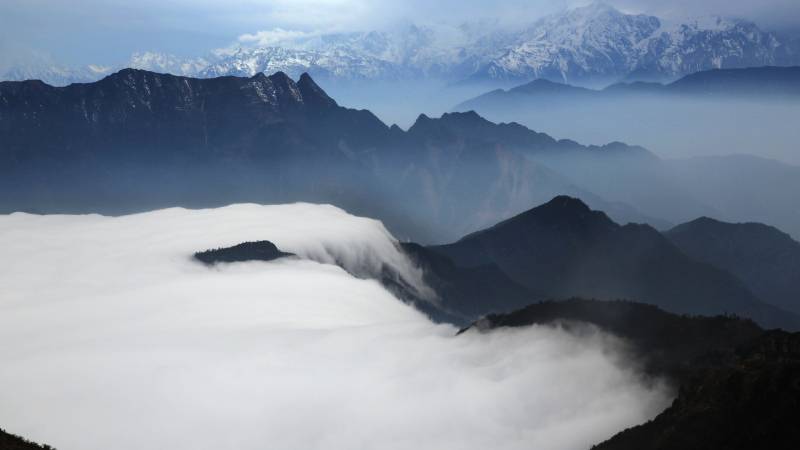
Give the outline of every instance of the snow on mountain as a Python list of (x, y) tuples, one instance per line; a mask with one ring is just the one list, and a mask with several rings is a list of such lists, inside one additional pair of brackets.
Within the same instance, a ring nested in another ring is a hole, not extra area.
[(188, 76), (195, 76), (208, 68), (212, 63), (205, 58), (183, 58), (169, 54), (153, 52), (138, 52), (133, 54), (127, 64), (125, 64), (126, 67), (162, 73), (170, 73), (175, 75)]
[[(356, 80), (371, 79), (384, 80), (436, 78), (452, 82), (467, 80), (514, 83), (540, 78), (585, 85), (595, 85), (633, 79), (667, 81), (701, 70), (755, 66), (800, 64), (800, 41), (783, 39), (775, 34), (761, 30), (756, 24), (743, 20), (714, 17), (695, 18), (671, 24), (649, 15), (624, 13), (604, 3), (595, 3), (542, 18), (520, 29), (508, 29), (490, 21), (463, 24), (459, 26), (443, 25), (430, 26), (412, 25), (383, 31), (319, 34), (284, 31), (249, 35), (236, 47), (214, 51), (202, 58), (184, 58), (153, 52), (138, 53), (116, 68), (131, 67), (186, 76), (209, 77), (228, 75), (251, 76), (257, 73), (282, 71), (294, 77), (305, 71), (318, 79)], [(93, 80), (106, 75), (110, 70), (73, 69), (37, 65), (15, 69), (4, 75), (3, 79), (39, 78), (54, 84)]]
[(638, 44), (652, 35), (660, 26), (660, 20), (653, 16), (624, 14), (606, 4), (598, 3), (541, 19), (520, 33), (515, 43), (508, 47), (503, 55), (493, 60), (477, 72), (474, 77), (495, 79), (524, 80), (543, 78), (568, 82), (588, 77), (614, 79), (622, 78), (636, 68), (639, 59)]
[(763, 31), (755, 24), (749, 21), (720, 18), (705, 18), (697, 20), (665, 27), (641, 42), (638, 64), (629, 77), (636, 79), (673, 79), (691, 73), (704, 70), (724, 68), (736, 68), (771, 65), (788, 65), (800, 63), (800, 55), (794, 54), (790, 44), (784, 42), (775, 34)]
[(350, 79), (404, 79), (418, 77), (432, 77), (450, 79), (464, 78), (475, 72), (480, 65), (488, 62), (492, 56), (497, 55), (503, 43), (502, 33), (468, 24), (456, 27), (442, 25), (434, 27), (413, 25), (388, 31), (378, 31), (306, 36), (270, 42), (268, 47), (244, 47), (222, 53), (219, 61), (203, 72), (203, 76), (215, 76), (227, 74), (251, 75), (258, 72), (281, 70), (291, 75), (306, 71), (318, 78), (332, 77)]
[(111, 67), (95, 65), (90, 65), (78, 67), (70, 67), (57, 64), (50, 62), (37, 61), (24, 65), (14, 66), (0, 76), (0, 81), (19, 81), (33, 79), (41, 80), (56, 86), (62, 86), (74, 83), (83, 83), (95, 81), (113, 72)]

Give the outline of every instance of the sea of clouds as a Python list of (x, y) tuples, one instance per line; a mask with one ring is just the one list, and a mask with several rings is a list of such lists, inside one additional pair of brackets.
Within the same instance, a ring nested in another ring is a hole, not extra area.
[[(332, 206), (295, 204), (275, 206), (240, 205), (208, 210), (171, 209), (121, 217), (11, 214), (0, 219), (0, 428), (64, 450), (218, 449), (585, 449), (627, 427), (650, 419), (666, 406), (671, 394), (660, 384), (645, 380), (626, 364), (620, 341), (596, 331), (577, 336), (555, 327), (544, 327), (455, 335), (455, 327), (435, 324), (367, 277), (388, 265), (423, 292), (421, 273), (397, 250), (396, 242), (379, 222), (352, 216)], [(238, 263), (208, 267), (191, 260), (195, 251), (266, 239), (301, 257), (267, 262)]]

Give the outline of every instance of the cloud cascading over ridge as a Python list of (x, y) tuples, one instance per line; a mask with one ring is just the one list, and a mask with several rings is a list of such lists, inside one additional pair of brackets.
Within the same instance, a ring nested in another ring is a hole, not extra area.
[[(649, 419), (665, 406), (669, 395), (659, 384), (648, 384), (623, 365), (622, 343), (595, 330), (583, 338), (549, 327), (456, 336), (454, 327), (434, 324), (417, 311), (393, 297), (375, 281), (355, 278), (339, 267), (315, 261), (338, 261), (356, 271), (382, 264), (408, 269), (390, 236), (379, 222), (353, 217), (331, 206), (299, 204), (278, 206), (241, 205), (209, 210), (172, 209), (121, 217), (0, 215), (0, 286), (0, 426), (65, 450), (168, 448), (311, 449), (403, 448), (442, 449), (586, 448), (624, 428)], [(194, 251), (269, 238), (282, 249), (309, 258), (205, 267), (189, 258)]]

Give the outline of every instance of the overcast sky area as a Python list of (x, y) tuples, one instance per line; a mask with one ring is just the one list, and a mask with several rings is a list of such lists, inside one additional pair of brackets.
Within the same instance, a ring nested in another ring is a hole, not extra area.
[[(526, 22), (563, 9), (588, 3), (584, 0), (443, 0), (434, 2), (425, 0), (382, 1), (374, 0), (140, 0), (135, 2), (120, 0), (3, 0), (0, 4), (0, 70), (37, 55), (67, 64), (115, 64), (126, 61), (132, 52), (150, 50), (197, 57), (211, 50), (235, 44), (240, 36), (277, 28), (307, 32), (346, 31), (380, 29), (403, 23), (458, 22), (486, 19), (498, 19), (502, 22)], [(647, 13), (666, 18), (713, 14), (749, 18), (770, 30), (796, 30), (800, 14), (800, 3), (796, 0), (680, 0), (665, 2), (654, 0), (611, 0), (607, 2), (627, 12)]]

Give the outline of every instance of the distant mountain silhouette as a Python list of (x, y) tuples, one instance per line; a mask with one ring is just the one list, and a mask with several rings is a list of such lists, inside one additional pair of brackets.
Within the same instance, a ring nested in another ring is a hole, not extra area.
[[(548, 202), (487, 229), (471, 234), (452, 244), (430, 247), (434, 251), (449, 258), (461, 268), (496, 267), (517, 284), (542, 297), (560, 299), (575, 297), (606, 299), (624, 299), (654, 304), (670, 312), (709, 315), (731, 313), (754, 319), (766, 327), (800, 328), (800, 317), (761, 302), (741, 280), (728, 272), (690, 258), (651, 226), (630, 224), (621, 227), (601, 212), (592, 210), (578, 199), (560, 196)], [(496, 311), (509, 310), (503, 301), (495, 305)], [(486, 312), (492, 311), (487, 304)]]
[(579, 187), (611, 202), (617, 201), (633, 207), (645, 216), (659, 218), (677, 224), (705, 215), (732, 222), (757, 221), (776, 226), (800, 240), (800, 216), (793, 193), (800, 187), (800, 160), (796, 150), (798, 133), (793, 120), (800, 104), (800, 67), (762, 67), (747, 69), (715, 70), (693, 74), (669, 85), (642, 82), (614, 85), (602, 90), (592, 90), (539, 80), (505, 91), (497, 90), (455, 106), (454, 111), (474, 111), (494, 122), (513, 121), (551, 134), (588, 142), (606, 142), (616, 140), (639, 144), (666, 158), (647, 160), (606, 154), (601, 158), (591, 155), (578, 156), (557, 152), (529, 153), (528, 157), (575, 183)]
[(652, 375), (665, 376), (679, 387), (676, 400), (652, 421), (621, 432), (607, 441), (596, 445), (593, 449), (635, 450), (648, 449), (680, 450), (689, 449), (709, 449), (716, 450), (765, 448), (787, 450), (796, 448), (800, 433), (793, 416), (800, 402), (800, 390), (797, 385), (800, 374), (800, 333), (792, 334), (777, 330), (764, 332), (752, 322), (732, 317), (694, 317), (673, 315), (650, 305), (626, 302), (604, 302), (574, 299), (566, 301), (538, 303), (508, 314), (488, 316), (469, 328), (484, 332), (503, 327), (558, 324), (576, 333), (581, 333), (580, 323), (588, 323), (625, 339), (630, 345), (634, 357), (642, 361), (644, 369)]
[(800, 96), (800, 67), (772, 67), (771, 66), (735, 69), (718, 69), (703, 71), (688, 75), (674, 82), (667, 84), (647, 82), (618, 83), (601, 90), (594, 90), (541, 79), (536, 80), (507, 90), (498, 89), (466, 101), (454, 107), (455, 111), (478, 110), (494, 107), (518, 106), (524, 103), (533, 104), (540, 102), (552, 103), (552, 102), (577, 100), (586, 101), (607, 101), (616, 97), (643, 95), (657, 95), (661, 96), (688, 95), (698, 98), (711, 96), (733, 98), (744, 96), (766, 98), (790, 96)]
[(788, 235), (773, 227), (756, 223), (727, 223), (704, 217), (675, 227), (664, 234), (686, 254), (699, 261), (707, 263), (731, 272), (744, 282), (761, 300), (790, 311), (800, 314), (800, 244)]
[(718, 69), (707, 71), (703, 71), (688, 75), (666, 86), (666, 90), (671, 93), (712, 96), (718, 95), (725, 96), (735, 96), (739, 95), (752, 96), (800, 96), (800, 67), (756, 67), (736, 69)]

